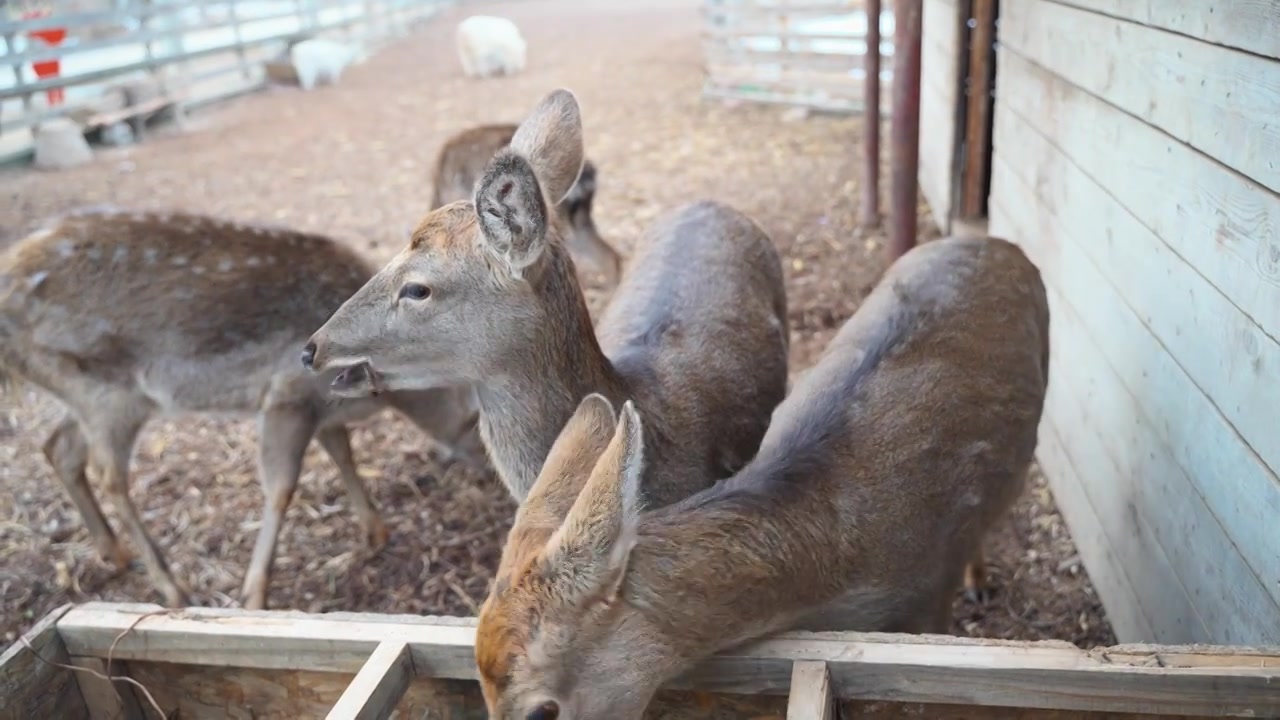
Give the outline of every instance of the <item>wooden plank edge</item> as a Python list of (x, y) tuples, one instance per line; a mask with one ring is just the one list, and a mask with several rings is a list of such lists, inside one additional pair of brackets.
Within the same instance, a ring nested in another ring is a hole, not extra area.
[(0, 709), (10, 708), (16, 715), (21, 711), (41, 713), (60, 712), (87, 718), (89, 710), (85, 703), (76, 671), (65, 666), (72, 664), (56, 623), (75, 607), (66, 603), (51, 611), (25, 632), (0, 655)]
[(414, 672), (408, 644), (404, 642), (385, 641), (379, 643), (328, 714), (325, 720), (385, 720), (389, 718), (407, 689)]
[(835, 701), (831, 685), (827, 664), (821, 661), (796, 661), (793, 665), (786, 720), (833, 720)]
[[(1127, 646), (1122, 652), (1084, 651), (1062, 642), (1010, 642), (936, 636), (847, 633), (787, 633), (721, 653), (670, 686), (733, 694), (787, 694), (795, 660), (826, 662), (837, 698), (1045, 709), (1255, 717), (1280, 716), (1280, 647), (1260, 648)], [(57, 624), (71, 654), (104, 657), (118, 635), (114, 658), (186, 664), (357, 673), (380, 642), (407, 644), (415, 676), (475, 680), (473, 623), (448, 618), (342, 619), (299, 613), (227, 611), (195, 608), (138, 619), (159, 607), (94, 603), (72, 609)]]

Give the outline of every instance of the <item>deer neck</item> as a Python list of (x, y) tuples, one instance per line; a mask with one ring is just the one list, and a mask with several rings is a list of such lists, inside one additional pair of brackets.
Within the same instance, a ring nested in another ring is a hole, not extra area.
[(557, 246), (550, 265), (535, 283), (535, 315), (530, 324), (530, 333), (519, 342), (518, 357), (502, 363), (503, 371), (496, 372), (477, 385), (481, 434), (498, 474), (517, 502), (524, 502), (556, 438), (586, 395), (598, 392), (618, 403), (626, 396), (628, 387), (601, 349), (569, 256)]

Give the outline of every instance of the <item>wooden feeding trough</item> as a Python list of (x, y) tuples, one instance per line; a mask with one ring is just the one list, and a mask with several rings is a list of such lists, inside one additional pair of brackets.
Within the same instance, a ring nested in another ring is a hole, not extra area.
[[(295, 612), (210, 609), (164, 610), (154, 605), (90, 603), (54, 610), (0, 658), (0, 718), (155, 718), (160, 710), (169, 718), (289, 718), (453, 720), (486, 717), (473, 665), (473, 619), (342, 613), (320, 615)], [(1064, 720), (1068, 718), (1280, 717), (1280, 648), (1121, 646), (1084, 651), (1062, 642), (1004, 642), (947, 637), (848, 633), (787, 633), (720, 654), (658, 696), (647, 717), (687, 720), (868, 718), (983, 718)]]

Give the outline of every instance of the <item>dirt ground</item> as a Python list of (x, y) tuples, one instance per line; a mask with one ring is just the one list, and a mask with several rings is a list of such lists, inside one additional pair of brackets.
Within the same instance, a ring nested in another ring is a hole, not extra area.
[[(469, 11), (504, 14), (519, 23), (530, 45), (528, 70), (519, 76), (477, 82), (464, 80), (452, 51), (452, 26), (463, 14), (457, 7), (349, 71), (340, 84), (309, 93), (279, 87), (193, 114), (187, 131), (159, 134), (130, 149), (100, 150), (92, 165), (56, 174), (17, 168), (0, 172), (0, 238), (8, 242), (50, 214), (83, 204), (112, 203), (132, 208), (185, 209), (327, 232), (384, 261), (398, 250), (430, 200), (430, 163), (446, 136), (475, 123), (518, 120), (545, 92), (560, 85), (575, 90), (584, 108), (588, 153), (600, 170), (595, 212), (602, 233), (625, 253), (641, 228), (662, 212), (699, 197), (717, 197), (752, 215), (772, 235), (784, 257), (791, 311), (793, 373), (808, 366), (873, 285), (882, 269), (882, 236), (855, 227), (861, 119), (845, 117), (788, 118), (784, 108), (701, 101), (697, 3), (691, 1), (527, 0), (469, 4)], [(410, 424), (386, 412), (357, 426), (355, 454), (392, 531), (390, 543), (375, 555), (366, 550), (334, 468), (313, 445), (281, 538), (269, 600), (274, 608), (468, 614), (483, 600), (513, 508), (496, 479), (438, 465)], [(173, 569), (199, 604), (233, 606), (261, 514), (252, 421), (186, 418), (150, 424), (135, 450), (132, 494)], [(157, 601), (140, 566), (114, 576), (99, 561), (76, 512), (46, 464), (39, 448), (59, 412), (53, 402), (27, 389), (3, 399), (0, 411), (0, 635), (7, 643), (46, 612), (69, 600)], [(1099, 602), (1041, 476), (989, 543), (988, 556), (996, 588), (992, 601), (978, 607), (957, 597), (954, 630), (961, 635), (1025, 639), (1058, 638), (1086, 647), (1115, 642)], [(594, 313), (608, 297), (597, 287), (586, 288)]]

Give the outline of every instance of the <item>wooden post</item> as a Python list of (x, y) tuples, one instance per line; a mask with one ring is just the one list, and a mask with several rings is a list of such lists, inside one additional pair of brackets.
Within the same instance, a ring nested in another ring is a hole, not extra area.
[(922, 19), (922, 0), (894, 0), (895, 36), (894, 40), (893, 115), (891, 137), (891, 185), (890, 234), (888, 247), (889, 261), (893, 261), (914, 247), (917, 228), (919, 123)]
[(880, 104), (881, 38), (880, 34), (881, 0), (865, 0), (866, 30), (865, 36), (866, 48), (864, 55), (864, 168), (861, 219), (863, 227), (874, 227), (880, 224), (879, 206), (880, 202), (879, 180), (881, 111)]
[(408, 645), (402, 642), (382, 641), (376, 648), (328, 714), (326, 720), (385, 720), (390, 717), (409, 685), (413, 671)]
[(835, 720), (835, 704), (826, 663), (821, 661), (796, 661), (793, 667), (787, 711), (787, 720)]

